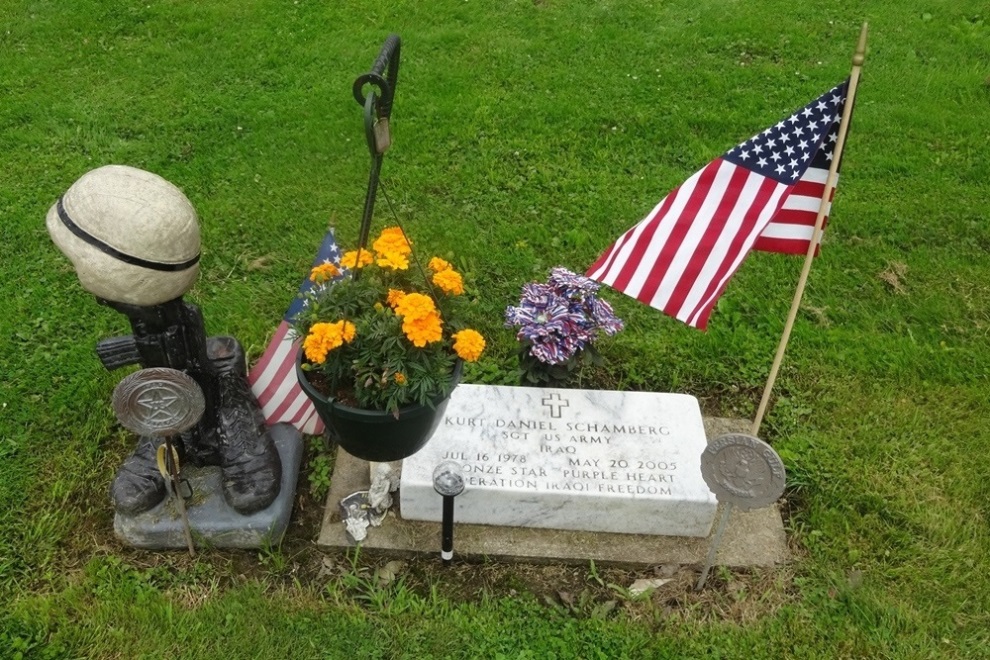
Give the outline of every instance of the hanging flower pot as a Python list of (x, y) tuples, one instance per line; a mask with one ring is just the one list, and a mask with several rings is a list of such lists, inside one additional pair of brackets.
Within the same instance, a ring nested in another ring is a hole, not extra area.
[(371, 248), (343, 253), (338, 262), (318, 265), (311, 271), (312, 288), (305, 294), (302, 310), (293, 318), (293, 328), (302, 340), (296, 368), (301, 387), (314, 403), (322, 420), (339, 434), (342, 447), (356, 457), (377, 461), (399, 460), (422, 448), (438, 423), (447, 400), (460, 378), (463, 361), (477, 361), (486, 343), (477, 331), (464, 327), (461, 309), (465, 301), (462, 277), (448, 261), (433, 257), (425, 268), (413, 267), (410, 245), (401, 228), (391, 227), (384, 229)]
[[(296, 371), (302, 389), (314, 404), (315, 409), (325, 424), (336, 432), (338, 443), (350, 454), (363, 460), (382, 462), (400, 460), (412, 455), (425, 445), (441, 421), (449, 399), (449, 394), (432, 400), (433, 405), (411, 404), (398, 409), (395, 413), (381, 410), (369, 410), (346, 405), (322, 393), (311, 383), (302, 367), (303, 356), (301, 350), (296, 361)], [(451, 375), (451, 391), (460, 380), (463, 362), (458, 360)]]
[(365, 130), (372, 162), (357, 248), (313, 268), (310, 274), (311, 286), (303, 295), (302, 308), (292, 319), (293, 332), (301, 338), (301, 353), (296, 364), (298, 380), (326, 424), (337, 432), (343, 449), (360, 458), (378, 461), (399, 460), (422, 448), (439, 423), (450, 394), (460, 378), (463, 361), (476, 362), (486, 346), (482, 335), (464, 324), (465, 281), (453, 264), (438, 256), (421, 263), (413, 253), (412, 243), (400, 226), (385, 227), (369, 246), (371, 224), (383, 155), (390, 145), (389, 119), (397, 77), (400, 42), (396, 35), (389, 36), (370, 73), (358, 78), (354, 87), (355, 99), (365, 108)]

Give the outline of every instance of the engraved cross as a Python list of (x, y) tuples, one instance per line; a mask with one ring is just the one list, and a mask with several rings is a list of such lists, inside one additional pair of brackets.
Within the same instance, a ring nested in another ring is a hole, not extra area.
[(569, 407), (569, 401), (560, 397), (556, 392), (542, 399), (542, 405), (547, 406), (550, 410), (552, 418), (560, 418), (564, 407)]

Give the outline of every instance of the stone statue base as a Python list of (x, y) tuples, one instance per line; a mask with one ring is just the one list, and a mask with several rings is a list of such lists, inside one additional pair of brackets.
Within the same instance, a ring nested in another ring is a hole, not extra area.
[[(193, 497), (185, 502), (193, 539), (197, 548), (219, 547), (226, 548), (258, 548), (279, 543), (289, 524), (297, 480), (305, 448), (299, 431), (289, 424), (276, 424), (269, 430), (281, 460), (282, 470), (280, 491), (274, 502), (265, 509), (249, 515), (242, 515), (227, 505), (222, 492), (220, 467), (183, 467), (182, 477), (192, 487)], [(119, 539), (126, 544), (136, 547), (149, 549), (186, 548), (183, 524), (174, 500), (170, 497), (147, 512), (135, 515), (115, 514), (114, 529)]]

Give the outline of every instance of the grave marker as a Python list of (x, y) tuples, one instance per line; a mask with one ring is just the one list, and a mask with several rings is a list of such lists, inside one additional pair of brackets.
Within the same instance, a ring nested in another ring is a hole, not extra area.
[(690, 395), (472, 385), (461, 385), (453, 392), (440, 427), (423, 450), (404, 461), (400, 491), (400, 516), (410, 520), (441, 521), (442, 499), (433, 489), (433, 468), (447, 459), (462, 465), (466, 487), (455, 503), (458, 522), (524, 527), (681, 536), (707, 536), (714, 520), (717, 502), (701, 476), (700, 456), (707, 443), (698, 400)]

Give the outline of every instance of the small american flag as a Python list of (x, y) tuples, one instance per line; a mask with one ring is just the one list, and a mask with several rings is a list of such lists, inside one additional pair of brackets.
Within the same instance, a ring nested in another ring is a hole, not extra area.
[[(265, 352), (249, 374), (251, 388), (261, 407), (266, 421), (269, 425), (281, 422), (289, 422), (305, 434), (321, 434), (324, 427), (312, 403), (299, 386), (295, 370), (295, 361), (299, 345), (292, 333), (290, 323), (303, 307), (302, 295), (314, 285), (307, 275), (300, 286), (297, 297), (290, 306)], [(339, 265), (340, 253), (332, 228), (326, 233), (312, 266), (327, 262)]]
[(587, 271), (587, 275), (696, 328), (706, 328), (711, 311), (728, 282), (751, 249), (789, 253), (806, 253), (812, 238), (815, 220), (826, 182), (845, 99), (848, 80), (781, 121), (735, 147), (703, 168), (663, 199), (645, 219), (622, 235)]

